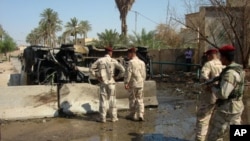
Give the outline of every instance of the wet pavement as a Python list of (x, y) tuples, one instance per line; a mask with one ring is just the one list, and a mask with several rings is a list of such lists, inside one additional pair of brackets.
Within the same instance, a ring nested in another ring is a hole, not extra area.
[(3, 121), (1, 128), (2, 141), (189, 141), (194, 139), (195, 115), (195, 99), (188, 99), (183, 95), (176, 93), (175, 88), (169, 88), (166, 86), (162, 86), (158, 91), (157, 96), (160, 104), (159, 104), (158, 108), (147, 108), (145, 114), (145, 122), (137, 122), (126, 120), (125, 117), (128, 113), (127, 111), (119, 111), (119, 122), (114, 123), (107, 121), (107, 123), (99, 123), (95, 121), (98, 116), (97, 114), (85, 115), (79, 117), (38, 119), (25, 121), (13, 121), (11, 122)]

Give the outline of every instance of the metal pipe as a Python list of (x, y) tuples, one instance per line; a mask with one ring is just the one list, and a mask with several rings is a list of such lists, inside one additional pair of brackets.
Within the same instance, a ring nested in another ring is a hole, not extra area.
[(163, 70), (162, 65), (164, 64), (160, 64), (160, 70), (161, 80), (163, 77)]
[(169, 65), (175, 65), (188, 66), (200, 66), (200, 64), (192, 64), (182, 63), (168, 62), (152, 62), (152, 64), (156, 64)]

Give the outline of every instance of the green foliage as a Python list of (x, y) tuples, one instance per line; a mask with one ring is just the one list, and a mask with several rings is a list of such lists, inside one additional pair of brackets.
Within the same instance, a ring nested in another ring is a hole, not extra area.
[(104, 30), (106, 31), (99, 33), (98, 34), (97, 32), (98, 40), (94, 41), (96, 46), (101, 47), (105, 47), (110, 46), (115, 47), (117, 45), (125, 43), (126, 41), (125, 42), (126, 38), (124, 37), (119, 35), (119, 34), (116, 30), (108, 29), (110, 30), (106, 29)]
[(87, 32), (91, 31), (92, 30), (91, 23), (90, 25), (89, 21), (85, 20), (84, 21), (80, 21), (79, 26), (79, 33), (85, 37), (83, 38), (87, 38)]
[(16, 46), (16, 44), (12, 38), (8, 35), (6, 34), (3, 39), (4, 40), (0, 40), (0, 52), (5, 54), (6, 56), (7, 52), (9, 52), (15, 50)]
[(139, 46), (153, 46), (154, 38), (154, 33), (155, 35), (154, 31), (147, 32), (145, 29), (142, 29), (141, 33), (135, 33), (134, 31), (134, 34), (129, 36), (130, 39), (134, 45)]
[(80, 21), (75, 17), (74, 17), (72, 18), (71, 18), (69, 22), (67, 22), (65, 26), (66, 28), (65, 32), (63, 33), (64, 35), (62, 37), (66, 38), (71, 35), (72, 37), (73, 35), (76, 41), (77, 38), (77, 34), (83, 35), (84, 38), (88, 37), (87, 36), (87, 32), (91, 31), (92, 29), (91, 24), (87, 21), (86, 20)]
[(50, 8), (46, 8), (41, 14), (40, 13), (41, 19), (39, 22), (39, 23), (38, 27), (34, 28), (26, 37), (26, 42), (30, 43), (31, 45), (40, 44), (46, 45), (49, 46), (55, 46), (56, 42), (56, 32), (60, 31), (62, 30), (61, 23), (62, 23), (61, 20), (60, 20), (57, 12), (53, 11), (54, 10)]
[(0, 41), (1, 41), (6, 33), (5, 32), (1, 25), (0, 26)]
[(127, 35), (127, 26), (126, 19), (128, 12), (132, 7), (132, 6), (135, 1), (136, 0), (115, 0), (116, 5), (120, 13), (121, 27), (121, 31), (122, 35), (126, 37)]
[(135, 33), (134, 31), (133, 35), (130, 35), (129, 38), (131, 43), (135, 46), (148, 46), (146, 47), (151, 48), (158, 49), (163, 47), (163, 45), (162, 41), (158, 40), (155, 37), (155, 33), (156, 35), (155, 31), (150, 31), (148, 32), (144, 29), (142, 29), (141, 33)]
[(32, 30), (26, 37), (26, 42), (30, 43), (32, 45), (37, 45), (42, 43), (43, 39), (46, 39), (44, 32), (41, 31), (43, 30), (41, 26), (39, 26), (39, 27)]
[(155, 37), (155, 31), (150, 31), (148, 32), (144, 29), (142, 29), (141, 33), (135, 33), (134, 31), (133, 35), (129, 35), (128, 39), (126, 36), (121, 35), (115, 30), (109, 29), (105, 29), (105, 31), (100, 33), (97, 33), (98, 38), (99, 39), (94, 41), (94, 45), (98, 47), (102, 47), (111, 46), (115, 48), (116, 47), (120, 47), (139, 46), (145, 46), (149, 48), (153, 48), (158, 49), (164, 47), (165, 47), (162, 42), (162, 41), (157, 40)]

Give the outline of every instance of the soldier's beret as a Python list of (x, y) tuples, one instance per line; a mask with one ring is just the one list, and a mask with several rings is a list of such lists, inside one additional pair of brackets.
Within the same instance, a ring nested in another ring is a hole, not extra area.
[(218, 51), (217, 49), (210, 49), (208, 50), (207, 50), (205, 54), (207, 55), (211, 54), (215, 54), (219, 52)]
[(235, 47), (231, 45), (224, 45), (226, 46), (222, 46), (219, 50), (219, 52), (223, 54), (223, 53), (227, 53), (235, 51)]
[(112, 52), (113, 51), (112, 47), (106, 47), (105, 50), (107, 52)]
[(129, 49), (128, 48), (128, 52), (135, 53), (136, 51), (137, 50), (133, 47)]

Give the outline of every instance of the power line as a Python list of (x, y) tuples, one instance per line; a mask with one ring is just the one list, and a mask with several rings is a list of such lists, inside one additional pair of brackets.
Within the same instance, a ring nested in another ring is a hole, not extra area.
[(135, 13), (135, 34), (137, 31), (137, 17), (138, 13), (139, 12), (135, 11), (132, 10), (130, 11)]
[(131, 10), (131, 12), (135, 12), (137, 14), (150, 21), (153, 23), (158, 25), (159, 23), (156, 22), (150, 18), (144, 15), (137, 11)]

